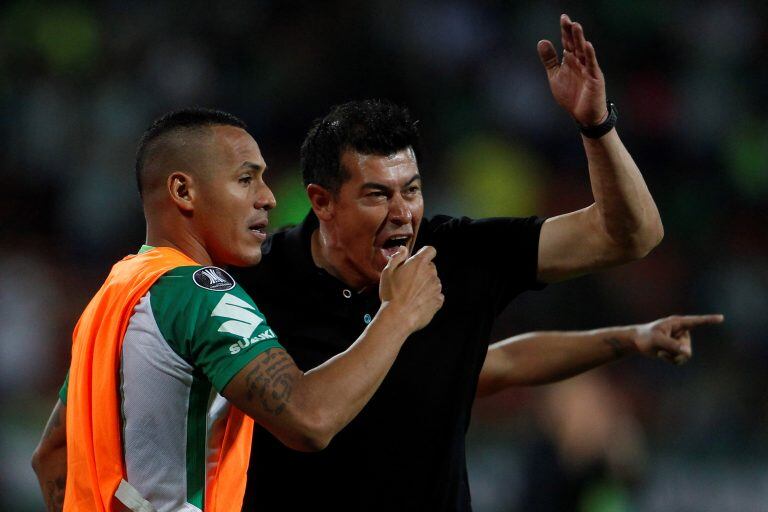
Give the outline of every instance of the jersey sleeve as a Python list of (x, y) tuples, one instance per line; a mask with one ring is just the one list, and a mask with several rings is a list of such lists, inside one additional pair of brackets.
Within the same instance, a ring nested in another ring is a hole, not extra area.
[(174, 351), (208, 379), (220, 393), (232, 378), (258, 355), (271, 348), (281, 347), (275, 334), (251, 298), (225, 271), (216, 267), (179, 267), (161, 277), (149, 290), (151, 307), (159, 329), (168, 344)]

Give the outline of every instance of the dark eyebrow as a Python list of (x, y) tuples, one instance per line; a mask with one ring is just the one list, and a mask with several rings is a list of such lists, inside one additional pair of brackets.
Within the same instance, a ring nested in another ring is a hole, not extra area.
[(418, 180), (421, 181), (421, 177), (419, 173), (417, 173), (404, 185), (406, 186), (411, 185), (414, 181)]
[[(374, 189), (388, 191), (386, 190), (390, 190), (390, 187), (379, 183), (373, 182), (365, 182), (361, 187), (361, 189), (369, 188)], [(417, 173), (403, 185), (406, 187), (410, 185), (415, 181), (421, 180), (421, 175)]]

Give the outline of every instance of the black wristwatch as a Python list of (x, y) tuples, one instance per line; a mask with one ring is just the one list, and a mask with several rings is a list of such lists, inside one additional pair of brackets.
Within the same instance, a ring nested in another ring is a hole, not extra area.
[(586, 137), (596, 139), (601, 137), (615, 127), (618, 116), (618, 112), (614, 103), (610, 101), (607, 101), (608, 116), (606, 120), (599, 125), (591, 126), (584, 126), (578, 123), (577, 124), (581, 133)]

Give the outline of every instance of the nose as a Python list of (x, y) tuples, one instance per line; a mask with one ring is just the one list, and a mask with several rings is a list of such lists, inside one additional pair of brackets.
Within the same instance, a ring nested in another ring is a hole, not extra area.
[(390, 201), (389, 216), (389, 221), (399, 226), (410, 223), (412, 219), (412, 212), (408, 204), (400, 194), (395, 194)]
[(273, 209), (276, 205), (276, 200), (270, 188), (264, 183), (256, 196), (256, 200), (254, 204), (255, 208), (269, 210)]

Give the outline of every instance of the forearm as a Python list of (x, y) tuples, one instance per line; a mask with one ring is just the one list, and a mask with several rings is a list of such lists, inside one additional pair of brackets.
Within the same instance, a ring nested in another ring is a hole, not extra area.
[(479, 380), (477, 396), (486, 396), (512, 386), (521, 386), (551, 383), (571, 377), (601, 365), (621, 358), (628, 354), (636, 352), (630, 329), (626, 327), (616, 327), (578, 332), (539, 332), (523, 334), (501, 341), (490, 346)]
[(590, 179), (595, 202), (587, 208), (550, 218), (542, 226), (539, 243), (537, 278), (541, 281), (550, 283), (628, 262), (643, 257), (658, 244), (663, 236), (663, 229), (658, 211), (640, 172), (615, 131), (615, 129), (598, 139), (583, 138), (589, 164)]
[(66, 408), (62, 403), (58, 402), (47, 424), (42, 438), (32, 458), (32, 465), (37, 477), (46, 505), (46, 511), (61, 511), (63, 506), (67, 470), (66, 433), (65, 424)]
[(225, 397), (260, 423), (283, 443), (294, 449), (312, 451), (324, 448), (335, 434), (343, 428), (364, 406), (378, 388), (394, 361), (405, 339), (413, 332), (426, 326), (443, 303), (441, 285), (432, 261), (436, 253), (433, 247), (425, 246), (409, 259), (407, 251), (401, 249), (391, 257), (382, 272), (379, 293), (382, 303), (375, 317), (355, 342), (347, 350), (305, 373), (298, 368), (289, 354), (281, 347), (270, 348), (259, 354), (227, 384), (223, 392)]
[(35, 470), (43, 497), (46, 504), (46, 509), (50, 512), (62, 510), (66, 485), (66, 446), (50, 452), (40, 459), (39, 464), (35, 466)]
[(253, 418), (282, 442), (293, 449), (304, 451), (316, 451), (324, 448), (335, 434), (343, 428), (364, 406), (376, 390), (394, 361), (405, 339), (411, 333), (401, 315), (388, 305), (384, 305), (359, 338), (345, 351), (306, 373), (300, 370), (286, 351), (280, 348), (270, 349), (259, 355), (228, 384), (223, 395)]
[(582, 136), (587, 157), (591, 184), (595, 202), (596, 221), (601, 225), (605, 234), (620, 252), (625, 252), (627, 257), (641, 257), (658, 244), (663, 236), (663, 228), (657, 207), (639, 170), (633, 159), (621, 141), (615, 129), (596, 140)]

